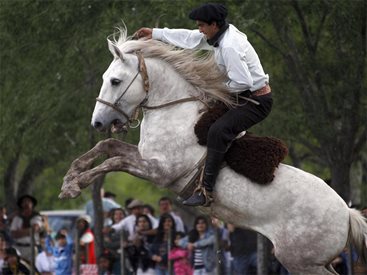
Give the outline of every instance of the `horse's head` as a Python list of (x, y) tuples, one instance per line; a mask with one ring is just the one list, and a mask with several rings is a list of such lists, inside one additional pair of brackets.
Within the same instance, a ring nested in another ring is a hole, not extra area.
[(143, 82), (145, 80), (146, 74), (142, 68), (144, 62), (139, 54), (123, 54), (116, 44), (108, 40), (109, 49), (113, 55), (114, 59), (106, 71), (103, 75), (103, 83), (94, 110), (91, 123), (93, 127), (100, 131), (102, 131), (112, 126), (112, 131), (117, 132), (122, 131), (124, 125), (130, 122), (136, 108), (144, 99), (146, 95)]

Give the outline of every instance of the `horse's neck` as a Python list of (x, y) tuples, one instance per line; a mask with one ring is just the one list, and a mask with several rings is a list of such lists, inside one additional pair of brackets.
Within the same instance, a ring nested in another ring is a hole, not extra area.
[(193, 86), (179, 75), (171, 66), (164, 62), (160, 60), (154, 59), (148, 59), (147, 62), (149, 78), (151, 79), (151, 89), (149, 92), (149, 105), (157, 105), (171, 101), (177, 100), (182, 98), (186, 98), (197, 94), (197, 92)]
[[(141, 125), (141, 132), (139, 146), (139, 150), (143, 158), (148, 159), (157, 159), (162, 165), (166, 169), (175, 174), (179, 174), (193, 166), (201, 157), (206, 149), (197, 144), (197, 139), (194, 133), (194, 127), (199, 116), (199, 111), (204, 105), (198, 101), (179, 103), (171, 106), (152, 110), (146, 109), (144, 112), (144, 118)], [(147, 64), (151, 86), (149, 92), (147, 106), (155, 106), (176, 100), (193, 96), (197, 93), (194, 87), (181, 77), (168, 65), (160, 61), (150, 60)]]

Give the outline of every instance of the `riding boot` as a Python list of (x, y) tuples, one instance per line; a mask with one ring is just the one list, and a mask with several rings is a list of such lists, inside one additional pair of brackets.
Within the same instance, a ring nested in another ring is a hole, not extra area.
[(196, 191), (193, 195), (183, 202), (184, 205), (193, 206), (209, 206), (212, 200), (213, 200), (212, 196), (212, 192), (218, 175), (220, 170), (221, 165), (225, 154), (225, 152), (220, 152), (210, 149), (208, 149), (206, 161), (204, 171), (203, 186), (205, 190)]

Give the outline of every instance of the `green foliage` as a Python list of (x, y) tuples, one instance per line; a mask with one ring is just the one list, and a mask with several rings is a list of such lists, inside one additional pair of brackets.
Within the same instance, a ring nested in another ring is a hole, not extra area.
[[(41, 175), (35, 178), (33, 191), (41, 196), (42, 204), (47, 208), (61, 208), (80, 207), (89, 197), (89, 193), (74, 201), (61, 201), (53, 199), (57, 196), (64, 175), (73, 159), (87, 150), (99, 140), (105, 138), (106, 134), (96, 133), (89, 126), (95, 100), (101, 85), (101, 76), (111, 61), (111, 56), (107, 49), (106, 37), (114, 31), (114, 27), (125, 23), (130, 34), (142, 26), (152, 27), (157, 24), (161, 27), (196, 28), (195, 23), (187, 18), (188, 11), (203, 2), (198, 0), (179, 1), (144, 0), (140, 1), (61, 1), (22, 0), (24, 1), (0, 1), (0, 92), (0, 174), (5, 175), (11, 162), (19, 157), (19, 163), (15, 179), (20, 180), (26, 168), (37, 160), (42, 160)], [(348, 147), (355, 143), (366, 128), (365, 118), (367, 101), (366, 90), (366, 49), (363, 28), (366, 8), (363, 1), (274, 1), (270, 0), (248, 1), (222, 0), (229, 9), (229, 21), (245, 32), (261, 58), (265, 71), (269, 74), (274, 97), (274, 107), (269, 119), (250, 130), (256, 133), (275, 136), (285, 140), (295, 153), (286, 161), (294, 164), (297, 157), (305, 170), (327, 177), (326, 165), (331, 166), (339, 158), (351, 162), (363, 152), (355, 152)], [(161, 192), (145, 182), (120, 173), (107, 175), (105, 187), (118, 193), (121, 198), (137, 197), (154, 205)], [(137, 144), (139, 137), (139, 130), (131, 130), (125, 138), (128, 142)], [(3, 176), (1, 181), (5, 188), (6, 184)], [(0, 197), (6, 192), (0, 192)]]

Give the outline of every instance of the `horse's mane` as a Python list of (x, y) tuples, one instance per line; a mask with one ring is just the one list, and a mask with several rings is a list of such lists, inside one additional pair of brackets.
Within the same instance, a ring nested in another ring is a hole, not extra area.
[(140, 50), (145, 58), (158, 58), (170, 64), (183, 78), (194, 86), (201, 94), (203, 100), (210, 101), (214, 99), (223, 102), (227, 105), (232, 105), (233, 103), (228, 89), (224, 84), (227, 78), (225, 74), (219, 70), (212, 53), (208, 52), (199, 55), (197, 51), (185, 49), (180, 49), (157, 40), (133, 40), (127, 36), (127, 28), (118, 28), (116, 33), (112, 35), (112, 43), (120, 49), (124, 53), (129, 53)]

